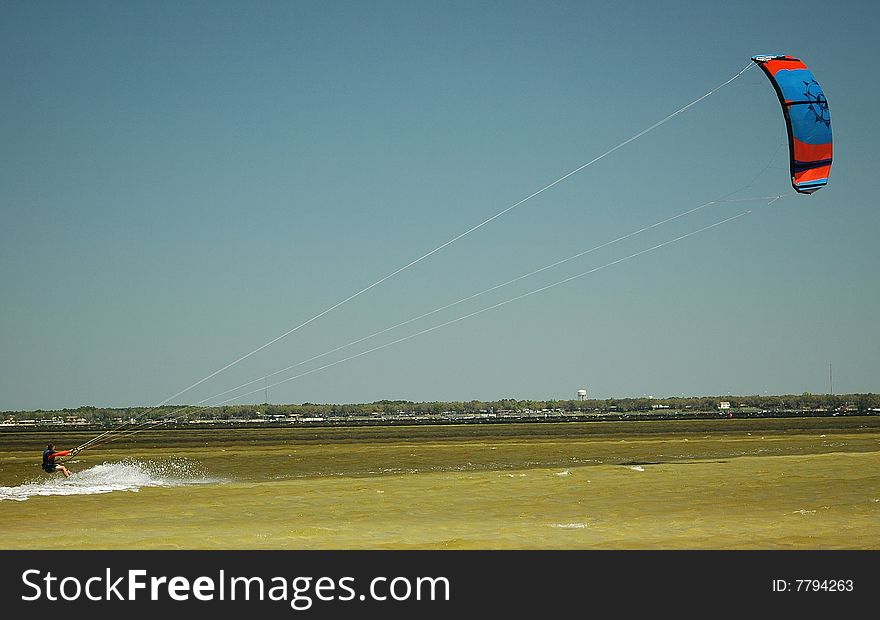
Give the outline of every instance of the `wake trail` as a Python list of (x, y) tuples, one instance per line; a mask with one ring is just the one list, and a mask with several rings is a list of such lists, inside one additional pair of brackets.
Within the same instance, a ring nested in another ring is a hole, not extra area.
[(174, 487), (223, 483), (223, 479), (207, 476), (194, 464), (186, 459), (175, 459), (167, 461), (143, 461), (132, 459), (117, 462), (100, 464), (72, 474), (68, 479), (58, 474), (28, 481), (18, 486), (0, 487), (0, 500), (25, 501), (33, 497), (46, 496), (64, 496), (104, 494), (119, 491), (136, 492), (145, 487)]

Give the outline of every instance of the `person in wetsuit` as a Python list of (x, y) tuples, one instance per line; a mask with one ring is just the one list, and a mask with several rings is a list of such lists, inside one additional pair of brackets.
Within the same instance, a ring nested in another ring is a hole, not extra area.
[(59, 471), (63, 473), (65, 477), (69, 477), (71, 474), (70, 470), (63, 465), (55, 462), (55, 458), (74, 455), (79, 451), (75, 448), (71, 450), (55, 451), (54, 444), (49, 443), (42, 454), (42, 469), (47, 473), (53, 473)]

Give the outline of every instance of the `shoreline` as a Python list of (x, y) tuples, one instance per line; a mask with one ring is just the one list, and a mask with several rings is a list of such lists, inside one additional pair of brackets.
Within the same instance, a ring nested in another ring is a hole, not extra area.
[[(276, 421), (261, 419), (200, 420), (181, 423), (158, 423), (144, 427), (141, 431), (224, 430), (232, 428), (263, 429), (310, 429), (333, 428), (454, 426), (461, 425), (504, 425), (569, 423), (703, 421), (753, 420), (766, 419), (847, 419), (854, 418), (877, 419), (880, 426), (880, 411), (861, 412), (798, 411), (727, 411), (684, 411), (666, 410), (646, 412), (564, 413), (554, 412), (522, 414), (471, 414), (415, 416), (407, 415), (372, 417), (336, 415), (325, 419), (290, 420)], [(0, 424), (0, 434), (14, 433), (79, 432), (124, 430), (129, 424), (73, 424), (45, 421), (32, 424)]]

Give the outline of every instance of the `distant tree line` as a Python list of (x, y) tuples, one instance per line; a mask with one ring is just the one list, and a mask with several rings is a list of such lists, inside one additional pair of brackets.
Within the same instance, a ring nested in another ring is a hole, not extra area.
[(574, 400), (529, 400), (517, 399), (418, 402), (403, 400), (382, 400), (370, 403), (340, 404), (253, 404), (203, 408), (178, 406), (117, 408), (86, 406), (56, 410), (8, 411), (0, 414), (2, 420), (33, 420), (39, 422), (76, 419), (92, 424), (110, 425), (131, 420), (164, 419), (240, 420), (264, 418), (357, 416), (378, 415), (416, 415), (525, 413), (546, 411), (581, 412), (627, 412), (661, 410), (700, 411), (717, 411), (725, 402), (734, 410), (746, 408), (768, 411), (818, 411), (859, 413), (880, 412), (880, 394), (869, 393), (863, 394), (828, 395), (806, 393), (799, 395), (705, 396), (699, 397), (641, 398), (621, 398)]

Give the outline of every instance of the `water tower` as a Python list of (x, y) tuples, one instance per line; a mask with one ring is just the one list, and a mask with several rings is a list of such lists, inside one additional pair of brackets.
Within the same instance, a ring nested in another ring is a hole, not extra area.
[(586, 401), (587, 399), (587, 390), (583, 389), (579, 389), (577, 393), (578, 400), (582, 401)]

